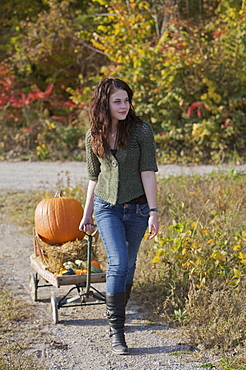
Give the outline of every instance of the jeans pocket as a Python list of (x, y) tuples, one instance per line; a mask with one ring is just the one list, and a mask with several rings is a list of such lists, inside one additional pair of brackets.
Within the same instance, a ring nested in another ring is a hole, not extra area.
[(100, 209), (105, 208), (103, 209), (108, 208), (110, 207), (110, 203), (107, 202), (100, 198), (101, 197), (95, 196), (94, 199), (94, 209)]
[(138, 212), (141, 216), (147, 218), (145, 217), (149, 217), (149, 211), (150, 211), (149, 207), (147, 203), (142, 204), (138, 205)]

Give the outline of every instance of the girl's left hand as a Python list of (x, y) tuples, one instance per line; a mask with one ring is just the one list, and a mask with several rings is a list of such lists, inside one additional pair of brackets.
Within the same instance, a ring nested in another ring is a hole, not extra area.
[(148, 225), (149, 229), (149, 234), (150, 234), (148, 238), (150, 239), (154, 238), (157, 234), (159, 229), (159, 226), (157, 212), (151, 212), (149, 219)]

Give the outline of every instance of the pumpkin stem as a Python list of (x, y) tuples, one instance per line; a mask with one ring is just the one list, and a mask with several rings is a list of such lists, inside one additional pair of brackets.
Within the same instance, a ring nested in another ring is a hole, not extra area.
[(57, 190), (54, 197), (62, 197), (62, 190), (58, 190), (58, 192)]

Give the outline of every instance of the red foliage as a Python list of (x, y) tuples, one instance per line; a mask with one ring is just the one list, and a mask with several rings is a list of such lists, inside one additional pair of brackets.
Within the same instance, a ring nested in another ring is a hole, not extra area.
[(64, 105), (72, 108), (76, 108), (77, 106), (77, 105), (69, 101), (68, 101), (64, 103)]
[[(23, 91), (17, 90), (15, 85), (14, 76), (10, 76), (10, 70), (4, 70), (0, 67), (0, 74), (2, 78), (0, 81), (0, 107), (4, 107), (8, 104), (14, 108), (20, 108), (30, 105), (33, 101), (38, 100), (43, 100), (48, 97), (52, 92), (55, 84), (49, 84), (44, 93), (35, 85), (33, 88), (34, 92), (30, 93), (26, 95)], [(5, 71), (8, 75), (3, 75)]]
[[(25, 92), (18, 88), (18, 86), (12, 73), (8, 68), (3, 68), (0, 63), (0, 109), (4, 110), (4, 118), (8, 121), (21, 122), (27, 118), (23, 116), (23, 107), (33, 113), (37, 112), (39, 116), (41, 112), (39, 108), (44, 109), (43, 105), (34, 104), (40, 102), (46, 102), (45, 107), (49, 107), (51, 112), (54, 113), (51, 118), (52, 118), (64, 125), (72, 123), (76, 118), (76, 110), (79, 106), (69, 99), (65, 101), (60, 99), (54, 92), (54, 84), (50, 83), (44, 91), (41, 91), (37, 85), (32, 86), (29, 92)], [(28, 133), (32, 129), (25, 128), (23, 132)], [(56, 115), (56, 112), (60, 112), (61, 116)], [(60, 88), (67, 89), (64, 85)]]
[(224, 30), (219, 31), (221, 32), (215, 32), (214, 30), (213, 34), (213, 38), (216, 39), (220, 38), (222, 34), (223, 35), (226, 31)]
[(27, 133), (31, 131), (32, 131), (32, 127), (28, 127), (30, 128), (23, 128), (22, 132), (23, 130), (23, 133)]
[(198, 108), (199, 115), (198, 113), (199, 116), (200, 112), (200, 106), (201, 102), (194, 102), (194, 104), (193, 102), (189, 108), (188, 107), (187, 113), (188, 117), (190, 117), (195, 109)]
[(193, 113), (193, 112), (197, 107), (197, 116), (201, 118), (202, 116), (202, 112), (201, 110), (202, 106), (208, 110), (209, 110), (209, 106), (206, 103), (199, 101), (192, 103), (190, 107), (188, 108), (187, 112), (187, 116), (190, 117)]

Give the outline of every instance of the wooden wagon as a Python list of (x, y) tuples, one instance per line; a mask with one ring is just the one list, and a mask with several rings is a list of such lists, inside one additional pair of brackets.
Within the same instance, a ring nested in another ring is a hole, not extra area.
[[(90, 284), (98, 283), (102, 283), (106, 281), (106, 272), (96, 273), (91, 273), (91, 259), (92, 239), (98, 230), (95, 230), (91, 235), (87, 234), (86, 235), (88, 239), (87, 248), (87, 260), (88, 265), (87, 274), (79, 275), (70, 275), (58, 276), (50, 271), (42, 258), (42, 252), (39, 241), (39, 237), (34, 230), (34, 252), (30, 257), (30, 262), (31, 266), (35, 272), (30, 274), (30, 290), (33, 301), (38, 301), (38, 289), (52, 286), (59, 289), (62, 286), (71, 286), (66, 294), (61, 298), (57, 298), (55, 292), (51, 290), (50, 299), (50, 305), (54, 324), (58, 324), (58, 310), (63, 307), (73, 307), (77, 306), (101, 304), (105, 303), (105, 295)], [(76, 290), (76, 295), (71, 297), (71, 293)]]

